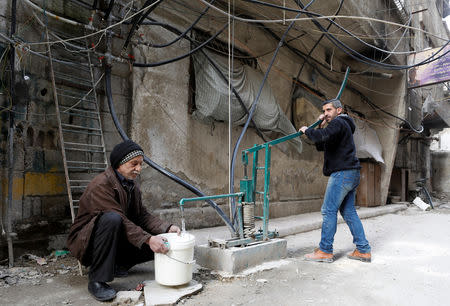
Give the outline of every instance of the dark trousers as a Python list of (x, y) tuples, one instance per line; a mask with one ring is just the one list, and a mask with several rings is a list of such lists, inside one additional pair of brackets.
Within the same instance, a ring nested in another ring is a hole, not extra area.
[(99, 282), (109, 282), (113, 280), (115, 267), (119, 266), (128, 269), (137, 264), (154, 259), (154, 253), (146, 243), (139, 249), (131, 244), (127, 241), (122, 223), (122, 219), (120, 215), (114, 212), (106, 212), (101, 215), (97, 221), (90, 239), (90, 243), (83, 261), (89, 265), (89, 280)]

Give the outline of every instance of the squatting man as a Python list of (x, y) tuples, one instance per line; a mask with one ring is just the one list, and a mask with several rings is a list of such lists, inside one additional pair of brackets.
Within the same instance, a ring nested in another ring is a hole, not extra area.
[(355, 208), (355, 201), (356, 189), (360, 181), (360, 164), (356, 154), (356, 150), (353, 138), (355, 127), (354, 121), (348, 115), (344, 114), (341, 102), (337, 98), (323, 102), (322, 106), (323, 112), (318, 119), (323, 120), (317, 129), (309, 129), (305, 126), (299, 128), (308, 138), (314, 142), (318, 151), (324, 151), (324, 157), (323, 174), (329, 178), (321, 210), (323, 217), (320, 245), (312, 253), (304, 255), (306, 260), (324, 262), (334, 262), (333, 244), (337, 226), (337, 214), (339, 210), (349, 228), (356, 246), (355, 250), (346, 257), (367, 262), (371, 262), (371, 248), (365, 236), (364, 229)]
[(130, 140), (126, 140), (114, 147), (110, 155), (110, 166), (90, 182), (80, 199), (78, 212), (70, 231), (67, 243), (72, 254), (84, 265), (89, 267), (89, 275), (88, 290), (98, 301), (107, 301), (116, 297), (116, 290), (106, 284), (115, 278), (127, 276), (129, 268), (137, 264), (154, 259), (154, 253), (168, 253), (164, 238), (156, 234), (169, 232), (180, 234), (180, 228), (162, 220), (148, 212), (142, 204), (141, 192), (136, 180), (141, 171), (144, 153), (139, 145)]

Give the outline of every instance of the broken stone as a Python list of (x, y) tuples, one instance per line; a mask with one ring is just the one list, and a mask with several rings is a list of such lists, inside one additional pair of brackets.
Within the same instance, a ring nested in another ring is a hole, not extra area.
[(43, 266), (41, 265), (46, 265), (47, 263), (47, 262), (45, 258), (40, 258), (36, 259), (36, 261), (39, 265)]
[(146, 280), (144, 290), (145, 304), (146, 306), (155, 305), (173, 305), (179, 300), (186, 296), (191, 295), (201, 290), (203, 286), (199, 283), (192, 279), (188, 284), (173, 287), (160, 285), (156, 281), (152, 280), (147, 282)]
[(6, 283), (9, 285), (13, 285), (17, 283), (17, 279), (18, 278), (9, 276), (5, 278)]
[(9, 277), (9, 273), (7, 273), (4, 271), (0, 271), (0, 279), (3, 279), (7, 277), (8, 275)]
[(137, 303), (140, 298), (142, 294), (142, 292), (140, 291), (119, 291), (117, 294), (115, 299), (114, 300), (115, 303), (131, 303), (129, 302)]
[(31, 276), (35, 276), (39, 274), (39, 272), (35, 270), (28, 272), (28, 275)]
[(268, 282), (268, 280), (266, 279), (257, 279), (256, 281), (260, 283), (264, 283), (263, 284)]

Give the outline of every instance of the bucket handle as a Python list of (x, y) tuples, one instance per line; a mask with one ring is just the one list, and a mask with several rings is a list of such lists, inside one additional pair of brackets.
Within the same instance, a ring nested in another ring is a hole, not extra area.
[(171, 259), (180, 263), (182, 263), (188, 265), (195, 264), (196, 262), (196, 260), (194, 260), (187, 262), (182, 261), (172, 257), (166, 254), (163, 254), (166, 256)]

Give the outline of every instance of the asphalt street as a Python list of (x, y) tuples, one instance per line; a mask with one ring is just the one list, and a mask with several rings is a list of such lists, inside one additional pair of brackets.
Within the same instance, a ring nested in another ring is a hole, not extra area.
[[(334, 245), (336, 261), (332, 264), (309, 262), (303, 259), (304, 254), (311, 252), (318, 244), (320, 237), (320, 229), (285, 236), (288, 247), (288, 254), (287, 258), (256, 267), (239, 275), (225, 276), (203, 269), (197, 269), (193, 278), (203, 284), (203, 290), (192, 296), (180, 300), (178, 304), (189, 305), (441, 305), (446, 305), (450, 299), (448, 287), (450, 280), (450, 205), (447, 203), (431, 211), (422, 211), (413, 206), (393, 213), (382, 214), (371, 218), (363, 219), (366, 235), (372, 247), (373, 263), (365, 263), (348, 259), (345, 255), (354, 249), (351, 236), (345, 224), (339, 223)], [(112, 303), (99, 303), (92, 298), (87, 291), (87, 277), (74, 273), (49, 277), (44, 275), (38, 283), (13, 285), (6, 288), (0, 288), (0, 305), (106, 305)], [(153, 263), (147, 263), (131, 269), (129, 277), (114, 280), (111, 285), (118, 290), (130, 290), (135, 288), (137, 284), (154, 277)], [(317, 214), (310, 214), (281, 220), (295, 228), (295, 222), (307, 222), (321, 217)], [(224, 229), (216, 228), (208, 230), (192, 231), (202, 237), (201, 231), (209, 235), (220, 234)]]

